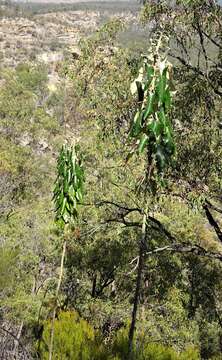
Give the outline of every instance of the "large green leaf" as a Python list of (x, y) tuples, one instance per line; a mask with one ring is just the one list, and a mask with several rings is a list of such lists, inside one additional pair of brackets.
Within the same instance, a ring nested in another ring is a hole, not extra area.
[(163, 101), (164, 106), (166, 111), (168, 111), (170, 108), (172, 102), (171, 100), (171, 96), (170, 91), (168, 86), (167, 89), (165, 91)]
[(142, 113), (139, 111), (137, 111), (136, 115), (135, 115), (133, 123), (131, 128), (130, 135), (132, 137), (136, 137), (141, 133), (142, 127), (141, 121), (142, 119)]
[(156, 98), (156, 93), (154, 92), (155, 93), (150, 93), (148, 97), (147, 105), (144, 111), (144, 120), (146, 120), (154, 111), (154, 106)]
[(147, 128), (152, 135), (157, 139), (161, 134), (163, 129), (163, 124), (159, 121), (155, 119), (153, 119), (153, 121), (148, 124)]
[(148, 143), (149, 138), (148, 137), (146, 134), (142, 134), (139, 144), (139, 149), (138, 147), (139, 153), (141, 153), (145, 150), (144, 149)]

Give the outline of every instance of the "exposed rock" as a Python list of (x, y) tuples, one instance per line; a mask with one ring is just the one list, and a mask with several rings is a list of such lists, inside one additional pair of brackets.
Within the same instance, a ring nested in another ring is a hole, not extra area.
[[(32, 20), (20, 17), (12, 18), (2, 18), (0, 24), (0, 52), (4, 61), (4, 65), (9, 66), (14, 66), (20, 62), (31, 60), (34, 55), (38, 60), (51, 64), (61, 60), (63, 56), (63, 49), (67, 49), (75, 47), (80, 39), (84, 34), (94, 30), (98, 26), (100, 14), (96, 12), (76, 11), (70, 12), (60, 12), (37, 15), (32, 18)], [(76, 55), (77, 50), (73, 51)]]
[(39, 146), (42, 151), (47, 150), (45, 149), (49, 148), (49, 145), (46, 140), (42, 139), (38, 142), (38, 144)]
[(25, 147), (31, 144), (31, 143), (33, 139), (32, 138), (28, 133), (24, 133), (23, 135), (19, 140), (19, 144), (24, 147)]
[[(49, 65), (61, 60), (64, 49), (70, 51), (74, 59), (79, 58), (80, 52), (77, 45), (81, 37), (94, 31), (98, 28), (102, 18), (108, 19), (111, 15), (105, 12), (89, 11), (80, 11), (72, 11), (58, 12), (35, 15), (31, 19), (20, 17), (7, 17), (1, 18), (0, 25), (0, 53), (5, 62), (1, 65), (14, 66), (20, 62), (33, 60), (33, 57), (40, 61), (47, 62)], [(136, 21), (136, 16), (131, 13), (118, 13), (118, 17), (123, 19), (125, 22), (130, 23)]]
[(77, 46), (70, 46), (69, 49), (68, 49), (71, 54), (73, 58), (74, 59), (78, 59), (81, 55), (81, 51), (79, 47)]

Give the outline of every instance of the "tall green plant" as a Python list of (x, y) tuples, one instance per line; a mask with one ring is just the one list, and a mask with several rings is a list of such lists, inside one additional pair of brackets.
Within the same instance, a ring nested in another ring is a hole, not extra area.
[(62, 227), (73, 222), (73, 221), (78, 215), (77, 206), (82, 202), (83, 196), (83, 187), (85, 178), (84, 175), (84, 171), (82, 163), (82, 157), (80, 151), (80, 149), (78, 145), (70, 147), (70, 148), (66, 145), (64, 145), (61, 150), (58, 158), (57, 165), (57, 178), (55, 184), (53, 199), (55, 204), (56, 222)]
[[(131, 92), (138, 95), (138, 108), (132, 124), (129, 137), (136, 139), (136, 149), (141, 154), (145, 153), (146, 158), (145, 181), (145, 204), (143, 212), (142, 233), (140, 243), (139, 256), (136, 285), (130, 330), (129, 331), (129, 358), (133, 357), (133, 342), (141, 285), (145, 251), (149, 248), (147, 243), (148, 235), (148, 215), (149, 211), (148, 206), (148, 190), (151, 190), (151, 194), (155, 196), (158, 188), (158, 184), (163, 184), (163, 180), (166, 168), (170, 163), (175, 151), (175, 147), (170, 120), (171, 97), (170, 78), (170, 64), (167, 63), (166, 57), (162, 59), (159, 53), (162, 43), (162, 39), (160, 38), (155, 49), (149, 57), (145, 57), (138, 76), (131, 86)], [(132, 154), (136, 151), (133, 150)]]
[(60, 268), (60, 273), (56, 291), (55, 304), (53, 310), (52, 323), (50, 335), (49, 360), (52, 360), (53, 353), (54, 326), (57, 307), (57, 302), (62, 280), (67, 241), (67, 231), (69, 226), (73, 224), (74, 220), (78, 215), (78, 205), (82, 202), (83, 196), (83, 185), (85, 180), (81, 154), (79, 146), (68, 147), (67, 145), (63, 145), (57, 161), (57, 176), (55, 184), (53, 199), (54, 200), (56, 216), (55, 220), (59, 227), (63, 229), (64, 234), (63, 247)]

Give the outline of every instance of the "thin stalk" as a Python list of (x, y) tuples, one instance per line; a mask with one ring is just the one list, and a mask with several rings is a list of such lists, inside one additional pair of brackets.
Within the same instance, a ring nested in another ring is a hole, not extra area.
[(142, 274), (144, 266), (144, 257), (145, 247), (147, 228), (147, 212), (145, 212), (143, 216), (142, 231), (142, 235), (140, 243), (139, 254), (139, 260), (137, 274), (136, 284), (136, 288), (134, 298), (133, 306), (131, 323), (129, 332), (128, 353), (128, 358), (126, 358), (130, 360), (133, 359), (133, 343), (134, 335), (136, 327), (137, 314), (139, 301), (141, 289)]
[(57, 306), (57, 302), (60, 289), (63, 275), (64, 263), (65, 256), (66, 252), (67, 241), (65, 240), (64, 240), (62, 253), (61, 258), (60, 269), (60, 273), (57, 286), (56, 292), (55, 303), (53, 311), (51, 328), (50, 337), (49, 356), (49, 360), (52, 360), (53, 352), (54, 331), (54, 326), (56, 314)]

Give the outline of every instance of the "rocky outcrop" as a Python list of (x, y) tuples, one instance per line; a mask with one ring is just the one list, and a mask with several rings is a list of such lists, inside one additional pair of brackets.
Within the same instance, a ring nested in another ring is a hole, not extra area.
[[(74, 58), (79, 57), (79, 50), (77, 50), (77, 43), (82, 36), (90, 34), (97, 29), (102, 21), (107, 20), (113, 15), (108, 12), (88, 11), (73, 11), (55, 12), (36, 15), (30, 18), (18, 17), (2, 17), (0, 23), (0, 56), (1, 64), (5, 66), (14, 66), (20, 62), (36, 60), (42, 61), (50, 64), (61, 60), (64, 50), (72, 52)], [(127, 11), (122, 13), (116, 14), (127, 22), (135, 22), (136, 16)]]
[(61, 59), (63, 53), (63, 49), (67, 49), (70, 47), (76, 46), (81, 36), (94, 30), (97, 26), (99, 22), (99, 13), (94, 12), (76, 11), (71, 12), (58, 12), (35, 16), (31, 19), (19, 17), (17, 18), (6, 17), (1, 19), (0, 26), (0, 58), (2, 63), (7, 66), (15, 66), (17, 63), (29, 60), (38, 60), (51, 63)]

